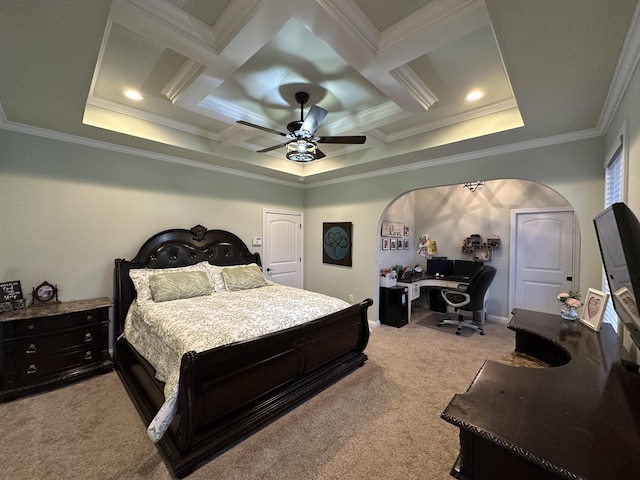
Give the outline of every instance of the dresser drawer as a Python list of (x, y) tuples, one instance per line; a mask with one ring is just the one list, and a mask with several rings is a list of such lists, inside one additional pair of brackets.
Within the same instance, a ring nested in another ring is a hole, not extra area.
[(48, 335), (25, 337), (16, 340), (15, 345), (18, 360), (33, 358), (39, 359), (43, 356), (49, 355), (57, 353), (62, 353), (66, 350), (76, 348), (90, 347), (98, 344), (101, 339), (107, 341), (108, 324), (91, 324), (78, 329), (64, 331), (55, 335)]
[(0, 317), (0, 401), (8, 401), (30, 393), (48, 390), (111, 369), (113, 364), (109, 354), (109, 309), (112, 303), (107, 297), (71, 301), (42, 306), (36, 306), (13, 312), (6, 316)]
[(101, 359), (101, 349), (96, 345), (90, 348), (84, 348), (66, 351), (66, 352), (48, 356), (40, 356), (40, 358), (17, 362), (16, 369), (16, 379), (18, 384), (27, 384), (39, 379), (65, 371), (70, 371), (71, 369), (90, 365)]
[(34, 318), (20, 322), (16, 322), (16, 335), (20, 336), (37, 335), (47, 333), (58, 332), (64, 329), (71, 328), (84, 325), (88, 323), (96, 323), (102, 320), (107, 320), (107, 318), (102, 318), (100, 309), (96, 309), (86, 311), (41, 318)]

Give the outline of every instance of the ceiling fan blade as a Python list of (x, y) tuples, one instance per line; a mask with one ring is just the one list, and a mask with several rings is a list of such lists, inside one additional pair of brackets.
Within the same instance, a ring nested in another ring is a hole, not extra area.
[(301, 126), (300, 131), (308, 132), (311, 137), (319, 125), (326, 116), (328, 112), (324, 109), (314, 104), (310, 109)]
[(319, 149), (316, 149), (316, 161), (317, 159), (321, 159), (325, 157), (327, 156)]
[(271, 147), (266, 148), (261, 150), (258, 150), (257, 153), (265, 153), (279, 148), (283, 147), (287, 145), (287, 143), (283, 143), (281, 144), (275, 145)]
[(247, 126), (265, 131), (279, 135), (283, 136), (287, 136), (287, 134), (270, 128), (261, 126), (241, 120), (237, 120), (237, 123)]
[(363, 144), (366, 140), (366, 136), (324, 136), (326, 137), (321, 137), (317, 139), (317, 143), (323, 143), (346, 144)]

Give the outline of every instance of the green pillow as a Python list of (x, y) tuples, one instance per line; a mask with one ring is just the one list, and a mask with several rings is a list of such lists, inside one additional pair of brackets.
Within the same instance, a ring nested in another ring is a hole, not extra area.
[(154, 274), (149, 277), (149, 285), (153, 301), (157, 302), (161, 302), (179, 299), (184, 299), (208, 295), (212, 293), (213, 289), (209, 277), (205, 271), (188, 271), (186, 272), (180, 272), (162, 273)]
[(268, 283), (259, 267), (255, 264), (239, 266), (225, 267), (222, 270), (222, 275), (227, 291), (234, 291), (250, 289), (262, 287), (268, 285)]

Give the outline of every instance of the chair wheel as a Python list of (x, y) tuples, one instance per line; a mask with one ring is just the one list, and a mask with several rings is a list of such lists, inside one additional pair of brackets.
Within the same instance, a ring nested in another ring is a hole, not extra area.
[(437, 322), (437, 326), (440, 327), (443, 325), (439, 323), (438, 324)]
[(479, 331), (480, 335), (484, 336), (486, 334), (482, 331)]
[(460, 335), (460, 331), (458, 329), (455, 333), (456, 335)]

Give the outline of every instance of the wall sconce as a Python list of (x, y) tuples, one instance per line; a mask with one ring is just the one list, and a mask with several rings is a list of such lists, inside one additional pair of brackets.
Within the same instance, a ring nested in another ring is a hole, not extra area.
[(478, 188), (482, 187), (486, 184), (485, 183), (484, 181), (474, 181), (470, 182), (466, 182), (463, 184), (463, 188), (469, 189), (471, 192), (475, 192)]

